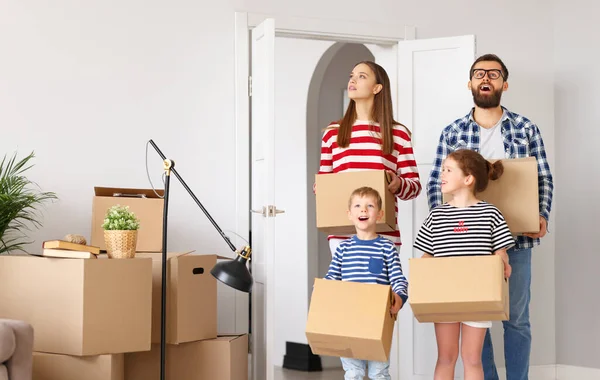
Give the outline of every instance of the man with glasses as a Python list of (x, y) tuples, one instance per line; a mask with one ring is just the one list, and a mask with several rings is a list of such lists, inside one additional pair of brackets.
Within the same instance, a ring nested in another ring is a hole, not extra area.
[[(529, 315), (531, 272), (531, 251), (533, 247), (540, 244), (540, 239), (546, 234), (553, 193), (553, 180), (547, 160), (543, 141), (538, 127), (528, 119), (505, 108), (500, 105), (502, 93), (508, 89), (508, 70), (500, 58), (492, 54), (487, 54), (478, 58), (471, 67), (468, 87), (472, 93), (475, 106), (468, 114), (444, 128), (441, 134), (433, 166), (427, 185), (427, 194), (430, 209), (442, 204), (442, 198), (440, 178), (442, 162), (452, 152), (459, 149), (469, 149), (477, 151), (488, 159), (520, 158), (531, 156), (536, 157), (538, 169), (540, 232), (517, 237), (515, 246), (508, 251), (512, 274), (509, 280), (510, 320), (503, 321), (504, 331), (504, 348), (507, 376), (507, 380), (527, 380), (531, 345), (531, 333)], [(482, 359), (485, 380), (498, 380), (490, 333), (487, 329), (483, 346)]]

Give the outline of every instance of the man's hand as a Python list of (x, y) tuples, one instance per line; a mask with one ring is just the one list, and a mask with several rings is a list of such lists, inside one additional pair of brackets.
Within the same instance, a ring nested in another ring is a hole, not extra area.
[(536, 239), (537, 238), (541, 238), (545, 236), (547, 232), (547, 222), (545, 218), (541, 216), (539, 217), (540, 223), (540, 231), (537, 233), (524, 233), (524, 237), (525, 236)]
[(402, 307), (403, 306), (403, 302), (401, 297), (398, 294), (394, 293), (394, 299), (391, 306), (390, 311), (392, 315), (396, 315)]
[(396, 194), (400, 187), (401, 183), (400, 179), (398, 177), (394, 172), (390, 170), (386, 170), (386, 171), (391, 179), (391, 181), (388, 186), (388, 190), (393, 194)]

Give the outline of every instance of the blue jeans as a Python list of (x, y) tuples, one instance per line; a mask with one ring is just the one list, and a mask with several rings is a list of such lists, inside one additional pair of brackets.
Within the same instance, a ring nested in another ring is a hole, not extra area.
[(365, 368), (368, 364), (368, 377), (372, 380), (391, 380), (391, 377), (389, 373), (389, 362), (368, 361), (350, 358), (340, 358), (345, 372), (344, 380), (363, 380), (365, 373)]
[[(512, 272), (509, 283), (510, 320), (503, 321), (504, 333), (504, 352), (507, 375), (506, 380), (528, 380), (529, 361), (532, 342), (529, 315), (531, 272), (531, 248), (518, 250), (512, 248), (508, 250), (509, 262), (512, 268)], [(495, 364), (490, 330), (488, 330), (485, 337), (482, 354), (482, 361), (485, 380), (499, 380), (499, 378)]]

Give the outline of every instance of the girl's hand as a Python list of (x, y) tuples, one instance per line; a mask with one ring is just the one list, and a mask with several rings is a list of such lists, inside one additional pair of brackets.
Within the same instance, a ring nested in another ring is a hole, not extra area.
[(507, 261), (504, 261), (504, 275), (506, 279), (510, 278), (512, 271), (512, 269), (510, 265)]
[(316, 194), (316, 183), (317, 182), (313, 183), (313, 194), (317, 195)]
[(396, 315), (402, 307), (403, 306), (403, 302), (401, 297), (398, 294), (394, 293), (394, 299), (391, 306), (390, 311), (392, 315)]
[(388, 190), (393, 194), (396, 194), (401, 186), (401, 182), (397, 175), (393, 171), (389, 170), (386, 170), (386, 171), (391, 179), (391, 180), (388, 186)]
[(508, 255), (506, 249), (501, 249), (494, 252), (495, 255), (499, 255), (502, 259), (504, 264), (504, 275), (506, 279), (510, 278), (511, 272), (512, 274), (512, 269), (509, 263), (509, 260)]
[(431, 258), (435, 257), (433, 255), (428, 253), (424, 253), (421, 258)]

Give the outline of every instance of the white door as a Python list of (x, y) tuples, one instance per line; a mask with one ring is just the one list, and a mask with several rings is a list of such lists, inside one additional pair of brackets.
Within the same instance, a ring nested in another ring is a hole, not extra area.
[[(429, 212), (426, 191), (426, 185), (432, 166), (440, 134), (443, 128), (458, 118), (467, 114), (473, 105), (472, 96), (467, 87), (470, 67), (475, 57), (475, 36), (463, 36), (459, 37), (404, 41), (398, 44), (398, 108), (399, 121), (408, 126), (412, 133), (412, 139), (423, 190), (420, 196), (412, 202), (399, 202), (399, 223), (403, 243), (400, 254), (404, 271), (410, 281), (408, 259), (414, 257), (420, 257), (423, 253), (413, 249), (412, 244), (418, 229)], [(432, 379), (437, 357), (437, 351), (433, 324), (421, 324), (415, 319), (408, 304), (400, 314), (399, 321), (400, 343), (399, 347), (400, 379), (405, 380), (420, 379), (418, 380)], [(459, 361), (455, 377), (462, 378), (462, 365)]]
[[(386, 71), (389, 77), (393, 104), (397, 104), (398, 96), (398, 45), (386, 45), (364, 44), (370, 50), (374, 57), (375, 62), (383, 67)], [(406, 343), (400, 333), (398, 323), (394, 330), (394, 334), (390, 354), (390, 374), (392, 379), (398, 379), (400, 373), (399, 350), (399, 345)], [(394, 107), (394, 117), (397, 121), (405, 123), (401, 119), (398, 112), (398, 107)]]
[(274, 159), (275, 145), (274, 114), (274, 54), (275, 28), (273, 19), (267, 19), (251, 31), (252, 52), (251, 61), (251, 74), (253, 78), (252, 95), (251, 132), (252, 139), (251, 160), (251, 173), (252, 177), (251, 198), (252, 216), (251, 220), (252, 240), (252, 272), (254, 279), (252, 294), (252, 372), (253, 380), (274, 380), (271, 350), (273, 350), (273, 328), (266, 328), (274, 321), (274, 270), (274, 218), (270, 217), (269, 206), (274, 205)]

